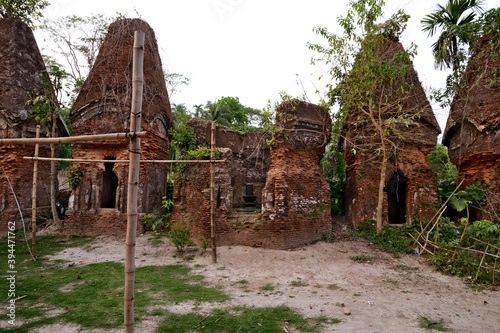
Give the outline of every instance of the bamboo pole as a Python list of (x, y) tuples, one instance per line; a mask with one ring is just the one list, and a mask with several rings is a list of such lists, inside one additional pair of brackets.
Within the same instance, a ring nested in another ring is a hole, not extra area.
[[(34, 162), (33, 176), (32, 199), (32, 257), (36, 258), (36, 217), (37, 219), (36, 213), (36, 209), (37, 187), (38, 161), (36, 159)], [(36, 144), (34, 153), (35, 157), (38, 157), (39, 151), (39, 144)], [(37, 125), (36, 130), (36, 138), (38, 139), (40, 135), (40, 125)]]
[[(135, 252), (136, 234), (138, 213), (137, 204), (138, 200), (139, 164), (141, 147), (139, 138), (130, 138), (130, 157), (128, 181), (127, 206), (127, 229), (126, 242), (125, 265), (125, 285), (124, 308), (124, 325), (126, 333), (134, 333), (134, 294), (135, 272)], [(134, 37), (132, 86), (132, 102), (130, 120), (130, 132), (139, 132), (141, 127), (141, 113), (143, 89), (143, 73), (144, 45), (145, 33), (140, 31), (135, 31)]]
[(214, 222), (215, 214), (215, 209), (214, 205), (215, 201), (214, 189), (215, 185), (214, 178), (214, 171), (215, 149), (215, 129), (216, 127), (214, 122), (212, 122), (211, 127), (211, 143), (210, 178), (210, 212), (211, 234), (212, 260), (213, 264), (217, 262), (216, 244), (215, 237), (215, 220)]
[(66, 137), (46, 138), (24, 138), (4, 139), (0, 139), (0, 145), (30, 144), (56, 144), (69, 143), (80, 142), (99, 141), (114, 140), (127, 139), (133, 137), (141, 138), (146, 136), (147, 132), (143, 132), (115, 133), (105, 134), (87, 135)]
[[(26, 157), (22, 157), (27, 160), (44, 161), (63, 161), (85, 163), (129, 163), (131, 160), (107, 160), (85, 159), (79, 159), (57, 158), (34, 157), (30, 157), (24, 156)], [(227, 161), (225, 160), (212, 160), (214, 161), (208, 160), (140, 160), (139, 163), (162, 163), (166, 164), (179, 163), (224, 163)]]
[(475, 282), (478, 278), (479, 273), (482, 267), (482, 265), (486, 256), (489, 246), (489, 242), (485, 249), (484, 253), (481, 260), (477, 271), (476, 274), (474, 281)]

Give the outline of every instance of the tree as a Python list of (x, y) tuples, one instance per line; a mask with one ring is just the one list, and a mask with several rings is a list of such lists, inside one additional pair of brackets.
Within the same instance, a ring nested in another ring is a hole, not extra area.
[(174, 104), (172, 110), (172, 114), (174, 119), (175, 127), (175, 128), (179, 128), (182, 124), (187, 122), (191, 117), (185, 105), (183, 104)]
[(165, 71), (164, 73), (165, 81), (167, 87), (168, 95), (172, 103), (173, 96), (180, 91), (180, 86), (184, 85), (188, 85), (190, 83), (191, 79), (186, 77), (182, 74)]
[(41, 9), (42, 10), (49, 5), (49, 2), (45, 0), (0, 0), (0, 17), (5, 18), (19, 19), (24, 22), (33, 27), (33, 19), (37, 19), (42, 17)]
[(203, 105), (201, 104), (197, 105), (194, 105), (195, 113), (194, 112), (194, 117), (201, 117), (203, 113)]
[[(260, 110), (245, 106), (241, 104), (238, 97), (231, 97), (227, 96), (221, 98), (216, 102), (221, 110), (227, 110), (227, 115), (222, 116), (229, 122), (224, 126), (228, 126), (234, 129), (246, 129), (249, 125), (253, 124), (255, 125), (263, 123), (262, 114)], [(226, 122), (224, 119), (223, 121), (225, 124)]]
[(229, 107), (226, 105), (221, 105), (216, 99), (215, 102), (207, 101), (205, 108), (203, 112), (202, 118), (216, 123), (225, 126), (229, 127), (231, 123), (232, 117)]
[[(59, 67), (65, 70), (68, 74), (69, 83), (65, 86), (66, 94), (74, 99), (78, 93), (95, 61), (101, 45), (106, 35), (109, 24), (115, 20), (124, 17), (120, 14), (113, 18), (104, 16), (99, 14), (80, 17), (75, 15), (63, 17), (54, 21), (48, 20), (44, 21), (41, 27), (48, 35), (44, 42), (54, 47), (49, 50), (53, 55), (45, 55), (44, 58), (47, 64), (55, 64)], [(62, 65), (55, 62), (54, 58), (63, 58), (66, 64)]]
[(350, 7), (346, 16), (338, 18), (338, 22), (345, 32), (341, 35), (330, 34), (323, 26), (315, 28), (316, 33), (327, 39), (328, 46), (308, 43), (309, 48), (320, 53), (321, 57), (312, 61), (325, 61), (330, 67), (328, 72), (333, 80), (328, 86), (327, 95), (331, 104), (337, 103), (340, 107), (336, 127), (342, 127), (349, 118), (350, 125), (364, 128), (363, 136), (359, 136), (358, 140), (349, 142), (353, 155), (360, 151), (367, 155), (373, 155), (371, 161), (377, 161), (380, 172), (376, 213), (377, 231), (382, 231), (383, 191), (385, 186), (388, 161), (397, 149), (396, 140), (402, 138), (400, 128), (412, 120), (418, 111), (414, 110), (407, 110), (403, 107), (409, 98), (408, 93), (411, 88), (411, 82), (406, 77), (407, 71), (412, 65), (411, 59), (414, 54), (414, 48), (394, 54), (386, 54), (385, 46), (397, 39), (404, 30), (409, 17), (401, 10), (383, 24), (376, 26), (375, 21), (382, 15), (383, 0), (359, 0), (350, 2)]
[[(43, 91), (39, 96), (32, 96), (32, 100), (30, 102), (33, 106), (34, 111), (30, 117), (34, 118), (37, 123), (48, 128), (51, 137), (55, 137), (57, 132), (57, 120), (64, 112), (58, 99), (59, 98), (62, 87), (61, 81), (66, 77), (67, 73), (56, 66), (51, 66), (47, 72), (46, 80), (42, 81)], [(62, 224), (58, 217), (56, 206), (56, 195), (55, 180), (57, 176), (57, 170), (55, 161), (51, 161), (50, 186), (51, 208), (54, 224), (58, 228), (62, 228)], [(51, 143), (51, 158), (55, 158), (55, 145)]]
[(448, 152), (448, 148), (441, 144), (437, 144), (434, 150), (429, 153), (426, 158), (429, 163), (429, 168), (437, 174), (437, 179), (439, 182), (446, 181), (453, 181), (457, 178), (458, 172), (456, 166), (451, 163), (449, 159)]
[(473, 35), (470, 24), (474, 21), (476, 14), (482, 11), (483, 0), (449, 0), (445, 7), (438, 4), (436, 10), (421, 20), (422, 26), (422, 30), (429, 33), (429, 37), (433, 37), (439, 27), (442, 31), (436, 42), (432, 46), (432, 50), (436, 63), (439, 68), (451, 68), (454, 72), (458, 70), (462, 58), (460, 56), (460, 45), (469, 45), (473, 40)]

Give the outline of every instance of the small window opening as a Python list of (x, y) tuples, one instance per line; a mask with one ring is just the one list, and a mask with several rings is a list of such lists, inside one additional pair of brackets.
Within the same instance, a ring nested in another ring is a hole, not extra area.
[(389, 224), (402, 224), (406, 223), (406, 186), (407, 178), (402, 175), (401, 171), (397, 170), (397, 172), (393, 173), (390, 178), (387, 184), (388, 206), (388, 212)]
[(116, 175), (113, 171), (114, 163), (108, 162), (105, 165), (105, 170), (103, 174), (103, 182), (101, 200), (101, 208), (115, 208), (116, 204), (116, 195), (118, 184), (118, 179)]

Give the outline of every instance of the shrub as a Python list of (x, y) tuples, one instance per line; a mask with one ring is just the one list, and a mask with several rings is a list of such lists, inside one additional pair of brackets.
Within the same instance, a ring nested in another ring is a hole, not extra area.
[(168, 237), (174, 244), (178, 250), (178, 251), (182, 252), (186, 246), (191, 244), (189, 239), (190, 233), (190, 227), (183, 222), (172, 223), (170, 230), (167, 235)]
[(162, 218), (157, 219), (155, 214), (154, 213), (150, 213), (141, 218), (141, 223), (144, 225), (145, 229), (154, 231), (158, 225), (162, 223)]
[(206, 239), (204, 238), (206, 237), (201, 236), (198, 238), (199, 242), (200, 240), (202, 244), (202, 248), (205, 250), (209, 247), (209, 245)]

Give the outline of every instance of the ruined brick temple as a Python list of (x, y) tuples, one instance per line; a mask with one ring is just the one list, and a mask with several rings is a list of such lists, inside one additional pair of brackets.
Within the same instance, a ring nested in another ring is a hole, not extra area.
[[(295, 100), (283, 103), (278, 109), (277, 124), (282, 130), (274, 133), (256, 132), (241, 133), (221, 127), (216, 128), (216, 140), (220, 156), (227, 163), (217, 163), (215, 168), (216, 224), (217, 244), (224, 245), (236, 244), (274, 248), (292, 248), (314, 241), (331, 232), (330, 197), (329, 187), (321, 174), (319, 162), (324, 152), (324, 148), (330, 138), (331, 122), (327, 109), (305, 102)], [(183, 221), (192, 227), (191, 232), (192, 239), (196, 239), (200, 236), (210, 239), (210, 221), (209, 166), (200, 164), (189, 166), (183, 175), (175, 181), (173, 221)], [(210, 122), (194, 118), (187, 125), (195, 129), (200, 144), (210, 144)], [(272, 149), (267, 145), (271, 141)]]
[[(465, 180), (464, 187), (480, 181), (486, 183), (489, 190), (487, 210), (499, 212), (500, 208), (500, 83), (498, 74), (500, 70), (500, 33), (483, 36), (474, 47), (475, 51), (469, 61), (458, 92), (452, 104), (442, 143), (449, 147), (448, 151), (451, 162), (457, 165), (459, 172), (457, 181)], [(484, 212), (475, 218), (493, 218), (488, 212)]]
[[(160, 58), (154, 32), (147, 23), (139, 19), (122, 19), (110, 25), (107, 35), (100, 49), (94, 65), (71, 110), (70, 117), (74, 135), (99, 134), (129, 131), (132, 89), (132, 62), (134, 31), (139, 30), (145, 32), (144, 73), (144, 91), (142, 109), (142, 130), (148, 132), (148, 136), (141, 140), (141, 160), (167, 160), (170, 138), (168, 130), (174, 125)], [(126, 201), (128, 170), (128, 163), (73, 163), (83, 171), (83, 179), (70, 196), (69, 217), (65, 222), (65, 231), (74, 234), (95, 234), (124, 233), (126, 229)], [(138, 210), (139, 214), (155, 213), (160, 215), (162, 197), (166, 194), (167, 167), (163, 164), (142, 163), (140, 169), (139, 197)], [(73, 144), (73, 155), (75, 159), (129, 160), (129, 140), (112, 141)]]
[[(44, 93), (43, 84), (48, 84), (49, 81), (45, 66), (32, 31), (29, 26), (19, 20), (9, 19), (0, 19), (0, 138), (30, 138), (35, 137), (36, 129), (36, 121), (30, 117), (34, 109), (26, 103), (31, 99)], [(33, 162), (24, 160), (23, 156), (33, 156), (35, 149), (34, 145), (1, 145), (0, 150), (0, 164), (4, 169), (13, 187), (25, 217), (31, 216), (31, 211), (33, 172)], [(3, 170), (0, 169), (0, 234), (7, 231), (7, 221), (20, 221), (20, 215)], [(38, 168), (37, 197), (37, 206), (39, 211), (46, 209), (50, 211), (50, 163), (39, 163)], [(50, 145), (40, 145), (39, 156), (50, 157)], [(42, 128), (41, 136), (46, 136), (47, 128)], [(64, 128), (64, 122), (58, 121), (59, 129)]]
[[(438, 201), (437, 193), (436, 174), (429, 169), (426, 155), (435, 147), (440, 129), (414, 68), (410, 67), (406, 72), (405, 76), (384, 91), (388, 92), (398, 88), (398, 82), (410, 82), (411, 86), (404, 100), (400, 114), (408, 114), (419, 115), (411, 119), (401, 120), (397, 127), (400, 137), (393, 140), (395, 146), (390, 148), (393, 156), (389, 162), (387, 173), (385, 177), (383, 212), (383, 218), (384, 224), (399, 225), (410, 222), (413, 215), (422, 218), (431, 218), (434, 214), (433, 204)], [(345, 127), (344, 154), (347, 167), (346, 174), (346, 217), (356, 227), (362, 222), (376, 217), (377, 197), (380, 175), (381, 156), (374, 155), (373, 145), (380, 145), (379, 137), (372, 127), (364, 123), (357, 122), (355, 113), (347, 119)], [(404, 48), (397, 40), (389, 39), (384, 42), (379, 50), (381, 59), (387, 60), (392, 58), (399, 52), (404, 52)], [(372, 148), (364, 150), (358, 149), (364, 145)], [(392, 96), (388, 96), (390, 106)]]

